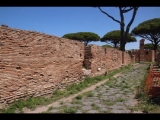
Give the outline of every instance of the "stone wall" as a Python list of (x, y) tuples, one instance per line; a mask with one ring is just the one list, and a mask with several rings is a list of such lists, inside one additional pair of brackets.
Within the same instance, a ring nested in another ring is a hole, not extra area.
[[(93, 45), (85, 47), (83, 43), (74, 40), (70, 40), (49, 35), (33, 31), (29, 31), (10, 28), (6, 26), (1, 26), (0, 29), (0, 104), (8, 104), (12, 102), (21, 98), (32, 97), (40, 96), (52, 93), (53, 90), (65, 88), (68, 84), (77, 83), (83, 80), (84, 77), (87, 73), (87, 76), (92, 76), (104, 74), (111, 70), (121, 67), (121, 61), (122, 57), (121, 55), (121, 51), (111, 48), (103, 48), (99, 46)], [(129, 54), (125, 53), (125, 65), (131, 64), (131, 58)]]

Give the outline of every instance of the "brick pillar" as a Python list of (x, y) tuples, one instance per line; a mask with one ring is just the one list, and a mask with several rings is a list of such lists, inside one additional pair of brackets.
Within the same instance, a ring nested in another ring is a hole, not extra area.
[(152, 62), (156, 61), (154, 60), (155, 56), (155, 54), (154, 50), (151, 50), (151, 55), (152, 53), (151, 58), (151, 62)]
[(141, 39), (140, 42), (140, 61), (143, 61), (144, 57), (144, 43), (145, 39)]

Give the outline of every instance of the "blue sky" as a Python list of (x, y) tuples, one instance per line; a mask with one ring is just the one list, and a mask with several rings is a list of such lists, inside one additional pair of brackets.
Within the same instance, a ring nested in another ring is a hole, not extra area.
[[(97, 34), (101, 37), (108, 32), (109, 32), (113, 30), (118, 30), (120, 29), (120, 25), (116, 22), (111, 19), (104, 14), (100, 12), (101, 11), (97, 8), (89, 7), (0, 7), (0, 25), (3, 24), (7, 25), (12, 28), (15, 28), (25, 30), (31, 30), (39, 32), (41, 32), (59, 37), (62, 37), (64, 34), (78, 32), (93, 32)], [(160, 18), (160, 7), (140, 7), (137, 12), (137, 14), (133, 23), (130, 28), (130, 31), (140, 23), (147, 20), (155, 18)], [(120, 17), (118, 8), (114, 7), (101, 7), (101, 8), (116, 19), (120, 20)], [(140, 37), (137, 37), (137, 42), (133, 43), (127, 43), (126, 46), (126, 50), (133, 49), (139, 49), (139, 43)], [(125, 19), (126, 27), (132, 16), (132, 11), (129, 11), (131, 12), (125, 14)], [(105, 42), (92, 42), (89, 44), (95, 44), (100, 46), (106, 44)], [(150, 43), (147, 39), (144, 43)]]

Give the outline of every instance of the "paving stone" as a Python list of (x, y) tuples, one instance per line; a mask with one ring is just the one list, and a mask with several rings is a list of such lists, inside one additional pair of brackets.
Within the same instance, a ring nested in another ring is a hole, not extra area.
[(51, 113), (58, 113), (59, 110), (58, 109), (54, 109), (49, 112)]
[(99, 111), (95, 110), (91, 110), (87, 111), (87, 113), (99, 113)]
[(82, 105), (90, 105), (94, 102), (86, 101), (82, 103), (84, 104)]
[(125, 106), (111, 105), (113, 106), (108, 107), (112, 109), (122, 110), (126, 108)]
[(108, 111), (110, 109), (106, 107), (100, 107), (99, 110), (102, 111)]
[(81, 110), (91, 110), (92, 108), (92, 106), (85, 106), (81, 107)]
[(105, 107), (106, 105), (99, 103), (95, 105), (99, 107), (102, 108), (100, 107)]
[(70, 107), (74, 105), (70, 103), (69, 103), (64, 104), (68, 107)]
[(110, 111), (112, 112), (110, 113), (125, 113), (121, 110), (114, 109)]
[(76, 114), (83, 113), (81, 110), (77, 110)]

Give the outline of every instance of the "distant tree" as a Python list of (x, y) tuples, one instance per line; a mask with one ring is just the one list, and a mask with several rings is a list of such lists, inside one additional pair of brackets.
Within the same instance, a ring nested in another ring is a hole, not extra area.
[(107, 45), (102, 45), (103, 48), (114, 48), (110, 45), (106, 44)]
[(141, 23), (131, 31), (132, 35), (137, 36), (138, 36), (145, 39), (150, 41), (152, 43), (154, 51), (155, 51), (155, 62), (156, 60), (156, 52), (157, 48), (160, 43), (160, 18), (155, 18), (153, 19), (152, 19), (145, 21)]
[(153, 47), (152, 43), (146, 43), (148, 44), (144, 44), (144, 49), (154, 50), (152, 49), (154, 49), (154, 45)]
[[(144, 44), (144, 49), (154, 50), (154, 47), (152, 43), (148, 43)], [(157, 48), (157, 50), (160, 50), (160, 45), (158, 45)]]
[(96, 34), (92, 32), (78, 32), (76, 33), (71, 33), (63, 35), (62, 38), (66, 38), (74, 40), (77, 40), (84, 43), (86, 45), (88, 45), (89, 42), (95, 41), (99, 41), (100, 39), (99, 35)]
[[(120, 15), (120, 20), (115, 19), (114, 17), (110, 15), (99, 7), (98, 7), (100, 11), (106, 15), (114, 21), (120, 24), (121, 35), (120, 44), (120, 50), (122, 50), (122, 64), (124, 64), (124, 56), (125, 46), (127, 42), (126, 39), (130, 29), (130, 27), (132, 24), (136, 15), (137, 11), (139, 7), (135, 6), (126, 7), (126, 6), (121, 7), (123, 6), (118, 6), (119, 11)], [(129, 12), (129, 11), (133, 10), (133, 12), (130, 22), (127, 24), (126, 29), (125, 31), (125, 29), (124, 14)]]
[[(111, 31), (105, 34), (101, 39), (102, 42), (107, 42), (105, 43), (109, 44), (115, 48), (119, 47), (121, 38), (121, 31), (119, 30), (113, 30), (115, 31)], [(136, 42), (137, 41), (136, 38), (132, 37), (131, 34), (128, 33), (126, 40), (126, 42), (129, 42), (127, 43), (132, 42)]]

